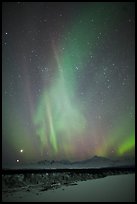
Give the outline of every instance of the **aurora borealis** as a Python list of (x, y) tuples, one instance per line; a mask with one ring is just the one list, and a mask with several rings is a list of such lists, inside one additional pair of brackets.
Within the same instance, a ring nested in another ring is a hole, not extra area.
[(9, 2), (3, 3), (2, 10), (2, 149), (3, 163), (16, 163), (17, 158), (22, 162), (38, 161), (43, 159), (50, 160), (57, 160), (64, 159), (73, 161), (87, 159), (95, 155), (110, 157), (122, 157), (127, 156), (134, 157), (135, 143), (135, 56), (135, 18), (134, 3), (126, 2), (121, 3), (107, 2), (80, 3), (72, 2), (57, 3), (35, 2)]

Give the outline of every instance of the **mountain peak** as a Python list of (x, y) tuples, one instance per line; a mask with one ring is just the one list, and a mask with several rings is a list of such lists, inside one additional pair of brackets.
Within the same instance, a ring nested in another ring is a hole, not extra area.
[(107, 161), (111, 159), (104, 157), (95, 155), (95, 156), (92, 157), (91, 160), (100, 160)]
[(96, 155), (91, 158), (103, 158)]

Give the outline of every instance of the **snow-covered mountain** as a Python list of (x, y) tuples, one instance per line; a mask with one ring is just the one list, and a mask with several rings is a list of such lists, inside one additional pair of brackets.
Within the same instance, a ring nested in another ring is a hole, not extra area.
[[(122, 166), (135, 165), (135, 163), (134, 159), (127, 158), (123, 159), (111, 159), (103, 157), (95, 156), (91, 158), (86, 160), (71, 162), (67, 160), (54, 161), (54, 160), (51, 161), (45, 160), (33, 163), (25, 164), (19, 164), (15, 166), (9, 167), (7, 168), (14, 169), (63, 169), (84, 168), (100, 168), (105, 167)], [(6, 168), (8, 167), (4, 167), (4, 169)]]

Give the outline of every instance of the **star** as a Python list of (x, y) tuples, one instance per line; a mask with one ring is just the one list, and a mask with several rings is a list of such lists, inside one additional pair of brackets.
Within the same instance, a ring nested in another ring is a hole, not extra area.
[(131, 23), (131, 19), (129, 19), (128, 22)]
[(108, 85), (107, 88), (110, 89), (111, 87), (111, 85)]
[(58, 160), (65, 159), (75, 161), (88, 159), (95, 155), (110, 157), (117, 156), (124, 157), (125, 154), (133, 155), (135, 145), (134, 138), (134, 126), (135, 116), (134, 96), (135, 73), (134, 54), (135, 39), (134, 32), (135, 26), (134, 17), (134, 5), (130, 2), (115, 4), (105, 4), (92, 2), (79, 4), (67, 3), (69, 4), (40, 2), (29, 4), (23, 3), (17, 5), (5, 4), (2, 8), (2, 22), (3, 26), (2, 45), (3, 50), (2, 59), (2, 99), (3, 145), (2, 151), (4, 155), (4, 163), (11, 164), (14, 157), (13, 163), (19, 162), (19, 164), (23, 162), (29, 163), (41, 160)]

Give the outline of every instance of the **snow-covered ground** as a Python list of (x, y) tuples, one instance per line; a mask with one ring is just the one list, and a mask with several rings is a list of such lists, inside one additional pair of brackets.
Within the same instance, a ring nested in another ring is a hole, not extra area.
[(84, 181), (78, 181), (76, 185), (65, 186), (61, 186), (61, 187), (56, 189), (56, 188), (49, 190), (45, 191), (41, 191), (41, 185), (33, 185), (27, 190), (23, 187), (18, 188), (11, 191), (5, 192), (2, 193), (2, 198), (3, 202), (68, 202), (83, 202), (135, 202), (135, 174), (128, 174), (126, 175), (118, 175), (108, 176), (103, 178)]
[[(54, 201), (58, 202), (69, 201), (107, 201), (123, 201), (134, 201), (135, 197), (134, 178), (134, 159), (120, 160), (114, 160), (101, 157), (95, 156), (92, 158), (87, 160), (75, 162), (63, 161), (41, 161), (36, 163), (20, 164), (17, 166), (11, 166), (5, 168), (10, 170), (8, 174), (3, 166), (2, 185), (2, 198), (4, 202), (17, 202), (26, 201), (30, 202), (41, 201)], [(49, 169), (55, 169), (54, 171)], [(71, 169), (66, 171), (65, 169)], [(107, 167), (106, 169), (103, 167)]]

